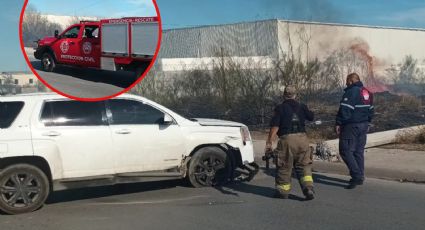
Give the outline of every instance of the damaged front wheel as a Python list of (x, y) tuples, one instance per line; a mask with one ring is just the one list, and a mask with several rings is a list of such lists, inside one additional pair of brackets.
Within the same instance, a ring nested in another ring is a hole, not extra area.
[(220, 185), (228, 181), (231, 175), (231, 171), (232, 171), (230, 159), (224, 151), (218, 147), (205, 147), (200, 149), (195, 153), (190, 162), (189, 167), (189, 175), (188, 175), (190, 183), (195, 187), (206, 187)]

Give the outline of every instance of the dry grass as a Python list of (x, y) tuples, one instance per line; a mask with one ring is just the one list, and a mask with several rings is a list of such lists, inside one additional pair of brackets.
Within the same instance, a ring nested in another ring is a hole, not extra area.
[(408, 129), (397, 134), (395, 142), (398, 144), (425, 144), (425, 127), (420, 127), (422, 128), (414, 129)]
[(307, 128), (307, 134), (309, 138), (315, 142), (319, 142), (327, 140), (334, 139), (338, 138), (334, 130), (335, 128), (333, 124), (331, 125), (323, 125), (316, 127), (311, 128)]
[[(370, 129), (370, 133), (380, 132), (383, 131), (415, 126), (424, 124), (425, 112), (425, 103), (420, 97), (392, 94), (388, 92), (376, 93), (375, 108), (376, 113), (372, 123), (373, 127)], [(332, 97), (321, 98), (317, 100), (313, 99), (305, 102), (308, 106), (315, 114), (315, 120), (320, 120), (324, 123), (320, 125), (313, 125), (307, 121), (306, 128), (307, 134), (312, 142), (317, 142), (339, 138), (334, 131), (335, 120), (335, 116), (338, 110), (340, 94)], [(410, 144), (417, 143), (417, 146), (412, 149), (419, 149), (425, 147), (425, 128), (418, 130), (411, 130), (400, 134), (396, 143), (408, 143)], [(252, 130), (258, 131), (252, 135), (254, 139), (266, 139), (268, 131), (267, 125), (264, 125), (260, 128), (251, 127)]]
[(399, 103), (398, 101), (399, 107), (399, 108), (403, 110), (416, 111), (420, 111), (420, 110), (422, 106), (422, 102), (420, 98), (414, 96), (404, 95), (402, 96), (401, 97)]

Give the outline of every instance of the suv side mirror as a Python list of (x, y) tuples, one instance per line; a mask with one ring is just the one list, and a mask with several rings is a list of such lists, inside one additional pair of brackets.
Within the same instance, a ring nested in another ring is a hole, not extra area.
[(165, 125), (171, 125), (174, 121), (172, 117), (168, 114), (164, 114), (164, 118), (162, 124)]
[(59, 37), (59, 32), (60, 31), (56, 30), (54, 32), (54, 37), (57, 38)]

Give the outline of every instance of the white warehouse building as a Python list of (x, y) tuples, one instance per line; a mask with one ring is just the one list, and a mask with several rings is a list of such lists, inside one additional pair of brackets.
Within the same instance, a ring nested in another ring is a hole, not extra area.
[[(334, 52), (341, 49), (353, 50), (373, 64), (373, 69), (378, 75), (390, 67), (400, 65), (408, 55), (418, 61), (418, 65), (425, 69), (425, 29), (411, 28), (399, 28), (329, 23), (322, 23), (272, 19), (266, 20), (228, 24), (203, 26), (187, 28), (169, 29), (163, 31), (161, 46), (156, 66), (157, 71), (172, 72), (202, 68), (212, 68), (213, 64), (218, 61), (220, 56), (226, 55), (247, 68), (257, 68), (270, 69), (275, 61), (291, 53), (298, 55), (303, 61), (318, 59), (322, 61)], [(86, 17), (79, 17), (44, 15), (49, 21), (58, 23), (64, 26), (76, 18), (90, 18)], [(251, 64), (256, 61), (258, 65)]]
[(374, 72), (379, 75), (389, 68), (399, 65), (408, 55), (418, 61), (418, 66), (425, 67), (425, 29), (416, 29), (337, 24), (308, 22), (290, 21), (273, 19), (269, 20), (220, 25), (216, 25), (187, 28), (165, 30), (163, 34), (161, 48), (157, 62), (157, 70), (165, 72), (172, 72), (203, 67), (209, 68), (223, 55), (231, 57), (242, 66), (246, 63), (246, 68), (252, 68), (252, 62), (261, 62), (259, 66), (266, 69), (272, 65), (273, 61), (282, 58), (286, 55), (293, 54), (303, 61), (318, 59), (323, 60), (337, 50), (351, 50), (370, 64)]

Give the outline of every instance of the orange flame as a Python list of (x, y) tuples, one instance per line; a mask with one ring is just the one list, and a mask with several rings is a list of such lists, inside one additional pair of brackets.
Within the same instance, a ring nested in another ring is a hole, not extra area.
[(389, 91), (389, 87), (383, 83), (375, 77), (374, 68), (376, 59), (372, 56), (369, 53), (370, 48), (368, 44), (366, 42), (362, 41), (356, 41), (356, 43), (351, 45), (349, 49), (356, 54), (363, 60), (364, 60), (367, 66), (367, 70), (368, 76), (366, 76), (366, 80), (368, 85), (368, 89), (372, 92), (380, 92)]

